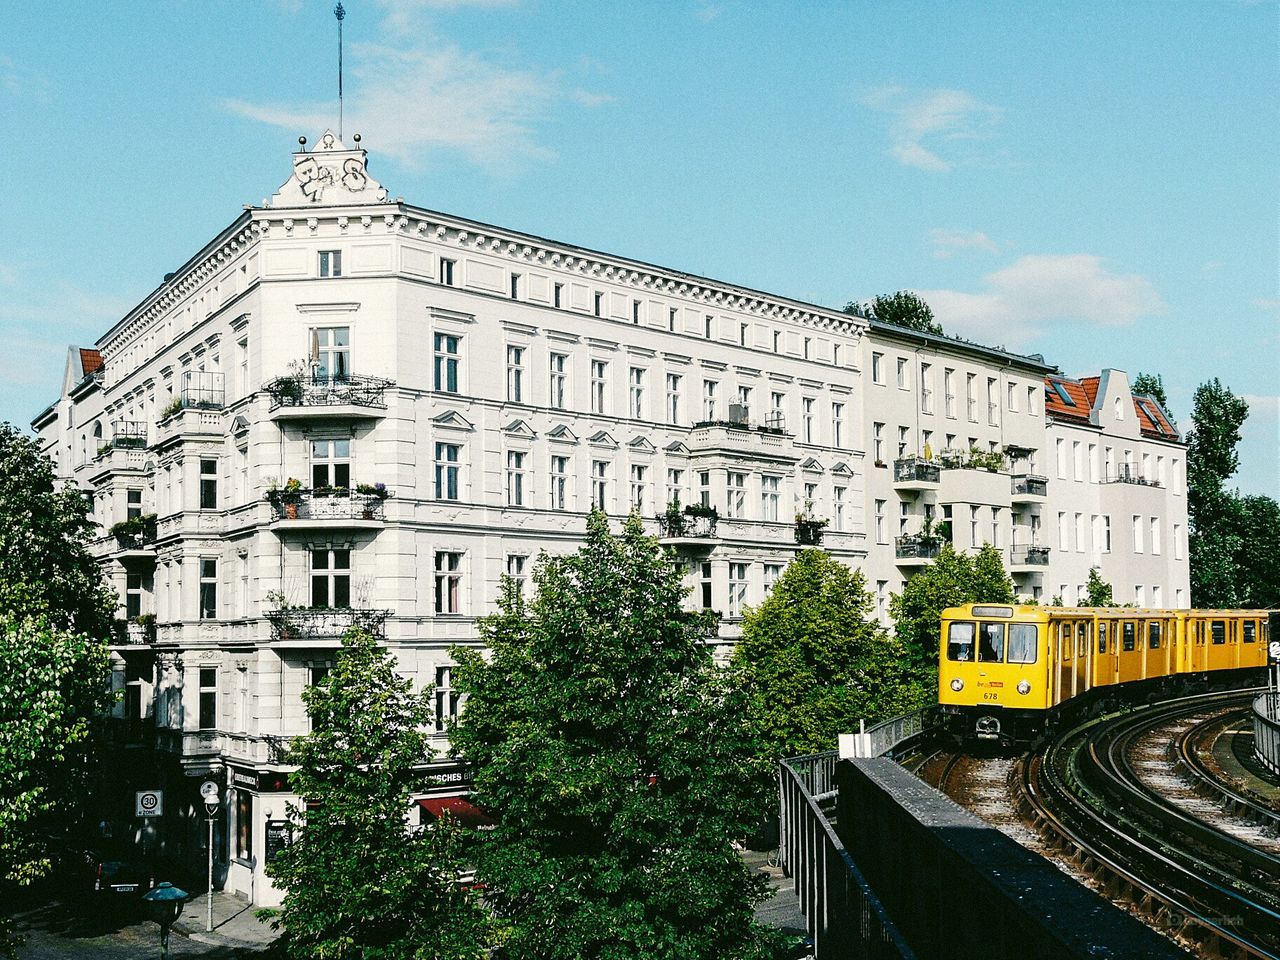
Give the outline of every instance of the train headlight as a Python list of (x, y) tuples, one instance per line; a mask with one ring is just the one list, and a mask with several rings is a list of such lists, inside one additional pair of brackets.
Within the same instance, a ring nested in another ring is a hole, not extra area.
[(1030, 693), (1031, 687), (1030, 683), (1024, 679), (1018, 683), (1016, 688), (1018, 693), (1025, 696)]
[(959, 692), (963, 689), (964, 685), (963, 681), (959, 678), (951, 679), (950, 686), (954, 692)]

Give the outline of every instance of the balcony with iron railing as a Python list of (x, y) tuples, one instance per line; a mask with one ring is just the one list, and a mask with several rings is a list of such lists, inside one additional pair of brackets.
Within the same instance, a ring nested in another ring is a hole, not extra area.
[(894, 461), (893, 470), (894, 488), (901, 490), (931, 490), (937, 488), (941, 480), (941, 472), (938, 464), (920, 457), (904, 457)]
[(1115, 466), (1110, 466), (1105, 469), (1101, 482), (1105, 484), (1116, 483), (1121, 483), (1152, 487), (1161, 487), (1160, 480), (1148, 478), (1135, 466), (1130, 464), (1120, 464)]
[(659, 528), (659, 538), (662, 543), (673, 546), (683, 544), (709, 548), (711, 544), (707, 542), (717, 539), (719, 516), (717, 508), (696, 504), (686, 505), (681, 509), (679, 503), (672, 503), (666, 511), (655, 518)]
[(290, 374), (269, 380), (263, 387), (271, 399), (270, 407), (272, 420), (328, 417), (377, 418), (385, 415), (385, 393), (395, 382), (383, 378), (350, 374), (330, 377), (305, 374)]
[(895, 538), (895, 558), (898, 566), (922, 566), (927, 564), (938, 556), (945, 541), (941, 536), (906, 535)]
[(1049, 565), (1050, 547), (1034, 545), (1030, 546), (1015, 546), (1010, 549), (1010, 573), (1028, 573), (1041, 571)]
[(358, 628), (381, 638), (384, 634), (385, 621), (392, 611), (365, 607), (282, 607), (265, 612), (265, 617), (271, 625), (274, 639), (280, 642), (305, 644), (319, 642), (329, 644), (338, 642), (349, 629)]
[(99, 447), (96, 453), (97, 459), (101, 460), (107, 457), (113, 450), (144, 450), (147, 445), (147, 431), (146, 424), (140, 421), (118, 420), (112, 422), (112, 436), (111, 440)]
[(383, 484), (357, 485), (354, 489), (334, 487), (308, 489), (300, 486), (296, 480), (290, 480), (282, 487), (269, 489), (265, 498), (272, 508), (276, 530), (313, 529), (321, 527), (381, 528), (385, 518), (385, 501), (391, 494)]
[(108, 531), (109, 536), (113, 537), (116, 543), (117, 550), (124, 554), (143, 556), (154, 559), (154, 546), (157, 536), (157, 516), (153, 513), (130, 518), (113, 524)]
[(157, 638), (156, 620), (154, 614), (144, 614), (133, 617), (116, 619), (112, 626), (112, 643), (121, 646), (136, 646), (154, 644)]
[(222, 411), (225, 403), (224, 376), (221, 372), (189, 371), (183, 375), (179, 391), (160, 413), (156, 426), (155, 446), (161, 446), (171, 439), (185, 435), (220, 436), (224, 433)]

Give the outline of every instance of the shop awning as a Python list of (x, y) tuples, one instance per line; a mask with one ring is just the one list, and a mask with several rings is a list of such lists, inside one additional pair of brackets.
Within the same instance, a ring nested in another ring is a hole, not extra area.
[(417, 800), (424, 813), (437, 820), (447, 813), (457, 820), (462, 826), (472, 829), (490, 829), (496, 824), (493, 819), (466, 799), (459, 796), (450, 797), (430, 797)]

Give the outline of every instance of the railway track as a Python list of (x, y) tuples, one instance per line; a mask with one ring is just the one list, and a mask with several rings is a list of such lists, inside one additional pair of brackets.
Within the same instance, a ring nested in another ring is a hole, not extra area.
[[(1271, 838), (1280, 837), (1280, 810), (1246, 788), (1230, 784), (1224, 774), (1211, 759), (1212, 744), (1232, 723), (1248, 716), (1247, 711), (1239, 711), (1203, 720), (1184, 731), (1172, 747), (1173, 757), (1178, 771), (1197, 794), (1216, 804), (1229, 815), (1255, 825)], [(1203, 750), (1201, 744), (1209, 744), (1210, 751)]]
[[(1174, 806), (1142, 780), (1131, 761), (1135, 743), (1146, 732), (1188, 716), (1229, 710), (1245, 702), (1248, 695), (1237, 693), (1209, 694), (1158, 704), (1149, 709), (1087, 722), (1053, 741), (1042, 752), (1024, 757), (1014, 769), (1017, 803), (1047, 839), (1064, 848), (1084, 871), (1098, 879), (1111, 895), (1125, 898), (1183, 939), (1196, 943), (1203, 956), (1280, 958), (1280, 858)], [(1191, 762), (1196, 761), (1195, 737), (1190, 730), (1178, 740)]]

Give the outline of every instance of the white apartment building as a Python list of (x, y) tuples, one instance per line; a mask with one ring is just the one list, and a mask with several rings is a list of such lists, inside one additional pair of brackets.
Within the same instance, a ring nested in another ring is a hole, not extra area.
[[(71, 350), (59, 399), (32, 422), (63, 478), (90, 494), (103, 535), (91, 545), (121, 596), (121, 626), (112, 651), (124, 739), (136, 747), (120, 773), (121, 827), (130, 821), (134, 789), (164, 788), (167, 815), (144, 831), (157, 850), (203, 862), (198, 783), (212, 777), (228, 789), (215, 843), (219, 884), (266, 905), (280, 900), (262, 869), (282, 841), (288, 779), (280, 748), (307, 727), (300, 693), (328, 670), (345, 628), (360, 623), (384, 638), (403, 672), (434, 693), (439, 731), (460, 706), (451, 682), (451, 646), (480, 644), (475, 618), (493, 611), (502, 574), (527, 581), (538, 553), (575, 550), (593, 504), (620, 518), (636, 508), (686, 566), (691, 604), (722, 612), (721, 648), (738, 637), (743, 609), (760, 602), (798, 548), (814, 541), (864, 573), (880, 604), (928, 559), (941, 527), (961, 550), (990, 541), (1007, 551), (1019, 588), (1045, 598), (1080, 582), (1096, 552), (1120, 592), (1142, 583), (1149, 602), (1186, 599), (1185, 501), (1177, 435), (1154, 437), (1130, 417), (1059, 417), (1044, 398), (1054, 371), (1040, 360), (890, 327), (838, 311), (392, 201), (367, 170), (365, 153), (328, 133), (293, 155), (292, 175), (266, 205), (247, 208), (91, 347)], [(1114, 462), (1167, 471), (1168, 488), (1059, 480), (1052, 470), (1055, 439), (1079, 436), (1113, 448)], [(1110, 552), (1056, 550), (1049, 521), (1058, 513), (1144, 518), (1142, 551), (1116, 535)], [(423, 781), (424, 817), (462, 788), (463, 771), (443, 758)], [(1122, 373), (1107, 371), (1099, 404), (1128, 392)], [(1151, 551), (1150, 518), (1160, 519), (1160, 551)]]

